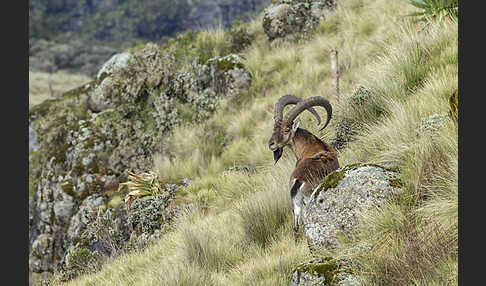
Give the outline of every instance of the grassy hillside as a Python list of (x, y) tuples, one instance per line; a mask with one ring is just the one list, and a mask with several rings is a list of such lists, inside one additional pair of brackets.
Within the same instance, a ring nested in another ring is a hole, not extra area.
[[(457, 23), (445, 21), (426, 27), (402, 17), (415, 9), (404, 1), (374, 0), (341, 0), (336, 11), (321, 24), (309, 41), (299, 43), (277, 42), (269, 45), (259, 18), (248, 25), (256, 39), (242, 53), (254, 80), (246, 97), (223, 101), (217, 112), (207, 121), (198, 125), (180, 126), (174, 130), (165, 153), (157, 155), (154, 159), (156, 170), (163, 182), (177, 182), (189, 177), (194, 182), (177, 194), (178, 201), (189, 203), (174, 230), (162, 236), (159, 242), (141, 252), (129, 253), (106, 263), (99, 272), (77, 278), (67, 285), (287, 285), (293, 268), (311, 257), (305, 240), (294, 242), (292, 234), (292, 216), (287, 179), (296, 161), (288, 149), (275, 167), (267, 144), (273, 125), (273, 105), (280, 96), (289, 93), (305, 98), (317, 95), (328, 97), (330, 87), (329, 54), (332, 47), (339, 50), (341, 101), (330, 99), (333, 105), (333, 119), (326, 129), (318, 133), (311, 115), (302, 113), (302, 125), (325, 140), (334, 140), (340, 122), (347, 120), (359, 123), (355, 140), (338, 153), (341, 166), (363, 161), (398, 168), (405, 183), (403, 192), (378, 209), (361, 215), (359, 227), (353, 237), (340, 237), (340, 251), (366, 242), (372, 246), (372, 250), (351, 257), (356, 261), (353, 271), (365, 279), (367, 285), (457, 285), (457, 124), (446, 115), (449, 109), (448, 98), (457, 86)], [(349, 99), (359, 84), (372, 90), (372, 95), (358, 108), (350, 104)], [(428, 125), (427, 117), (445, 115), (439, 125)], [(213, 31), (215, 39), (222, 31)]]

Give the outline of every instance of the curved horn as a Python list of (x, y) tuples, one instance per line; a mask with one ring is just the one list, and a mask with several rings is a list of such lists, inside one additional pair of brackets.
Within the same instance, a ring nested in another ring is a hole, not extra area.
[[(282, 120), (283, 116), (283, 111), (286, 105), (291, 104), (297, 104), (302, 101), (302, 99), (293, 95), (288, 94), (279, 98), (279, 99), (275, 105), (274, 115), (274, 119), (275, 121), (280, 120)], [(310, 107), (306, 109), (309, 110), (316, 118), (318, 122), (318, 126), (321, 122), (321, 121), (320, 117), (314, 108)]]
[(287, 113), (284, 121), (289, 123), (293, 121), (300, 113), (306, 109), (312, 108), (312, 106), (321, 106), (325, 108), (327, 112), (327, 120), (323, 127), (319, 129), (319, 131), (323, 130), (328, 124), (331, 118), (332, 114), (332, 107), (328, 100), (324, 98), (319, 96), (314, 96), (316, 97), (311, 97), (299, 102)]

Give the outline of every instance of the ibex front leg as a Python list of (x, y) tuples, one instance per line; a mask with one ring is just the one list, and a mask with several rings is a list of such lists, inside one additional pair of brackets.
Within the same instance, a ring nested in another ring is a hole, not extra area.
[(299, 237), (299, 228), (301, 224), (301, 214), (303, 203), (303, 194), (301, 190), (305, 185), (306, 184), (296, 179), (295, 178), (291, 187), (290, 192), (293, 210), (294, 218), (294, 226), (293, 228), (294, 238), (296, 241)]

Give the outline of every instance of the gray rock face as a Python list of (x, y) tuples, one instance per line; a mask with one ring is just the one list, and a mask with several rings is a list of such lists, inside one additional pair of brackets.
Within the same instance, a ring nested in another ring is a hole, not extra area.
[(433, 136), (437, 134), (440, 128), (441, 128), (446, 124), (446, 120), (449, 118), (447, 114), (443, 113), (445, 114), (433, 114), (428, 117), (424, 118), (422, 118), (420, 126), (416, 129), (416, 133), (417, 137), (423, 136), (424, 135), (428, 135)]
[(133, 54), (126, 52), (123, 53), (115, 54), (103, 65), (96, 75), (96, 79), (99, 83), (94, 89), (91, 93), (88, 102), (90, 109), (96, 112), (99, 112), (115, 106), (113, 102), (109, 99), (113, 96), (114, 91), (111, 87), (113, 86), (113, 80), (110, 76), (115, 72), (124, 69), (128, 68), (129, 61), (133, 58)]
[(128, 52), (122, 52), (124, 53), (119, 53), (114, 55), (101, 67), (96, 76), (97, 80), (101, 80), (106, 76), (112, 74), (114, 70), (121, 69), (129, 67), (128, 66), (129, 61), (133, 58), (132, 54)]
[[(175, 68), (175, 59), (172, 53), (164, 51), (156, 44), (147, 44), (144, 48), (131, 53), (116, 54), (101, 69), (94, 80), (87, 85), (68, 92), (56, 99), (48, 100), (31, 108), (29, 114), (30, 125), (29, 132), (29, 189), (32, 196), (29, 202), (29, 243), (31, 272), (52, 271), (63, 264), (67, 250), (84, 241), (81, 237), (91, 224), (93, 209), (113, 208), (108, 204), (119, 184), (126, 179), (126, 170), (137, 172), (153, 169), (153, 155), (162, 150), (167, 132), (181, 120), (176, 103), (184, 104), (193, 111), (195, 120), (204, 120), (214, 111), (220, 98), (224, 96), (237, 96), (240, 91), (250, 87), (251, 76), (241, 63), (238, 55), (231, 55), (213, 59), (206, 64), (197, 64)], [(148, 206), (141, 204), (137, 216), (131, 215), (133, 231), (141, 232), (154, 231), (169, 220), (159, 218), (170, 214), (159, 212), (166, 207), (165, 203), (159, 202)], [(127, 219), (114, 209), (114, 228), (124, 229)], [(150, 210), (159, 211), (155, 216), (150, 216)], [(136, 57), (137, 61), (129, 60)]]
[(324, 19), (334, 7), (335, 0), (326, 0), (316, 1), (306, 0), (302, 1), (292, 0), (280, 0), (275, 3), (264, 10), (263, 27), (270, 41), (272, 41), (277, 38), (282, 38), (295, 33), (305, 33), (317, 27), (320, 21)]
[(303, 212), (304, 230), (311, 251), (319, 248), (334, 249), (339, 245), (335, 235), (339, 232), (343, 232), (350, 235), (357, 223), (357, 213), (372, 207), (379, 206), (389, 195), (399, 191), (401, 184), (398, 173), (376, 165), (359, 164), (357, 165), (345, 166), (328, 175), (323, 182), (313, 193)]
[(37, 238), (32, 245), (32, 249), (29, 258), (29, 266), (32, 271), (36, 272), (40, 272), (52, 270), (52, 264), (54, 260), (54, 239), (51, 235), (45, 234), (40, 234)]

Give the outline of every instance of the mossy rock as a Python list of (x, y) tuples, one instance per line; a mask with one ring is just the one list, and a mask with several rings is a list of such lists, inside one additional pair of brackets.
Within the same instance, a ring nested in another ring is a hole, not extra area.
[(280, 38), (286, 39), (289, 35), (301, 37), (305, 36), (317, 27), (320, 21), (325, 19), (326, 16), (333, 10), (335, 5), (334, 0), (323, 0), (319, 1), (305, 0), (279, 0), (265, 9), (264, 11), (263, 24), (262, 22), (263, 28), (270, 41)]
[(358, 284), (349, 284), (353, 277), (350, 266), (348, 261), (344, 259), (336, 259), (332, 257), (320, 257), (312, 259), (312, 260), (298, 265), (293, 272), (291, 277), (290, 286), (309, 286), (318, 285), (333, 286), (342, 285), (345, 280), (348, 284), (345, 285), (360, 285)]
[(215, 66), (218, 71), (225, 71), (230, 70), (236, 68), (244, 68), (244, 64), (243, 66), (242, 61), (243, 60), (242, 56), (238, 54), (231, 54), (225, 56), (216, 58), (212, 58), (207, 61), (207, 64)]
[(372, 207), (376, 207), (386, 200), (390, 195), (400, 191), (403, 185), (398, 170), (391, 168), (387, 168), (374, 164), (370, 164), (358, 163), (342, 167), (329, 174), (315, 190), (309, 199), (303, 213), (304, 229), (307, 240), (312, 251), (322, 248), (332, 250), (338, 246), (338, 241), (337, 237), (341, 232), (347, 235), (351, 235), (357, 223), (357, 213)]

